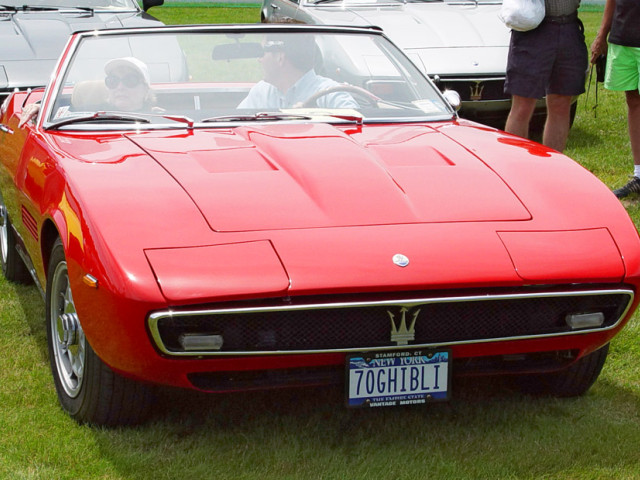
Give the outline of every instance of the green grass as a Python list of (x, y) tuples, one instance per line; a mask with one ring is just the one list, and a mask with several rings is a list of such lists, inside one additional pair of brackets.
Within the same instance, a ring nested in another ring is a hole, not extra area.
[[(156, 405), (157, 413), (151, 423), (137, 428), (109, 430), (76, 425), (58, 406), (46, 356), (43, 303), (35, 287), (16, 286), (0, 280), (0, 479), (99, 480), (225, 479), (640, 479), (640, 327), (637, 316), (612, 343), (610, 356), (601, 377), (585, 397), (567, 400), (529, 397), (514, 391), (497, 378), (456, 381), (451, 402), (423, 407), (365, 411), (345, 410), (341, 388), (312, 389), (218, 396), (197, 395), (190, 392), (173, 392)], [(582, 98), (566, 152), (612, 187), (624, 183), (631, 170), (623, 96), (601, 90), (597, 119)], [(151, 12), (160, 17), (175, 10), (186, 23), (192, 23), (191, 11), (163, 7)], [(584, 12), (590, 42), (599, 21), (600, 13)], [(636, 224), (640, 221), (639, 201), (629, 201), (626, 205)], [(208, 8), (207, 23), (216, 19), (217, 8)]]
[(260, 4), (243, 3), (231, 4), (220, 3), (216, 7), (206, 6), (196, 6), (185, 8), (176, 4), (159, 7), (155, 7), (149, 10), (149, 13), (167, 24), (196, 24), (217, 23), (221, 24), (230, 23), (260, 23)]

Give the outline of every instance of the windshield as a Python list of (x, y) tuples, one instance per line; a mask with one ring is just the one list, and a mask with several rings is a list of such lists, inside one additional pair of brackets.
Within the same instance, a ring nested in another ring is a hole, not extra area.
[(2, 7), (11, 7), (19, 9), (29, 9), (29, 7), (71, 8), (80, 8), (103, 9), (109, 10), (118, 9), (124, 9), (128, 10), (137, 9), (137, 5), (134, 0), (31, 0), (27, 1), (23, 0), (0, 0), (0, 12)]
[(239, 33), (200, 30), (162, 33), (149, 29), (144, 34), (114, 35), (85, 35), (75, 52), (58, 87), (45, 123), (47, 127), (93, 129), (115, 124), (124, 129), (128, 123), (145, 128), (171, 123), (192, 127), (202, 124), (257, 121), (290, 121), (327, 120), (340, 122), (428, 120), (451, 118), (453, 113), (433, 86), (397, 48), (379, 34), (293, 31), (264, 28), (259, 32)]

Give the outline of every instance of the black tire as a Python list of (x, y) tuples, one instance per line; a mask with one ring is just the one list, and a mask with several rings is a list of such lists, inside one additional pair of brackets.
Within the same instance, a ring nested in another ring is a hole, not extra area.
[(0, 262), (3, 274), (6, 279), (12, 282), (26, 284), (30, 283), (32, 279), (27, 268), (19, 254), (16, 248), (16, 238), (5, 206), (0, 196)]
[(126, 378), (114, 372), (100, 360), (86, 339), (76, 312), (68, 276), (66, 258), (59, 238), (54, 244), (50, 258), (46, 294), (46, 314), (49, 360), (59, 401), (63, 409), (73, 418), (80, 423), (108, 426), (128, 425), (140, 423), (147, 418), (152, 397), (150, 387)]
[(574, 397), (584, 395), (597, 379), (605, 363), (608, 354), (609, 344), (607, 344), (598, 350), (582, 358), (565, 369), (558, 372), (536, 375), (529, 375), (518, 378), (518, 383), (521, 389), (527, 393), (539, 395), (550, 395), (558, 397)]

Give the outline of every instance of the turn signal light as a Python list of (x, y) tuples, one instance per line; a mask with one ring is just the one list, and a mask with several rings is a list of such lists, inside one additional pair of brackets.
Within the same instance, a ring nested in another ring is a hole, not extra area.
[(595, 328), (600, 327), (604, 324), (605, 316), (602, 312), (596, 312), (593, 313), (570, 314), (566, 316), (566, 323), (573, 329)]
[(179, 337), (179, 342), (185, 351), (208, 351), (215, 350), (217, 351), (221, 349), (223, 345), (223, 337), (220, 335), (192, 334), (184, 334)]

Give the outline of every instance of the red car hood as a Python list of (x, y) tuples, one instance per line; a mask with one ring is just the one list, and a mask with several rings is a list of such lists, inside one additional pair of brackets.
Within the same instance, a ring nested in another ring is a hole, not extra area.
[[(89, 231), (98, 243), (94, 257), (109, 267), (103, 279), (121, 278), (127, 289), (154, 299), (159, 286), (167, 302), (180, 304), (288, 294), (445, 288), (593, 281), (610, 283), (640, 270), (638, 234), (620, 202), (590, 172), (568, 158), (541, 145), (464, 121), (407, 126), (375, 125), (280, 124), (180, 131), (151, 131), (94, 139), (56, 132), (50, 138), (79, 157), (63, 162), (70, 178), (74, 178), (73, 197), (83, 204)], [(391, 259), (398, 253), (411, 259), (407, 268), (398, 268)]]
[(162, 134), (137, 135), (132, 139), (170, 173), (193, 200), (213, 230), (223, 232), (442, 222), (496, 221), (529, 220), (531, 215), (502, 179), (474, 154), (429, 126), (369, 129), (376, 135), (348, 134), (342, 129), (326, 124), (284, 125), (280, 124), (211, 131), (197, 130), (188, 135), (163, 138)]

